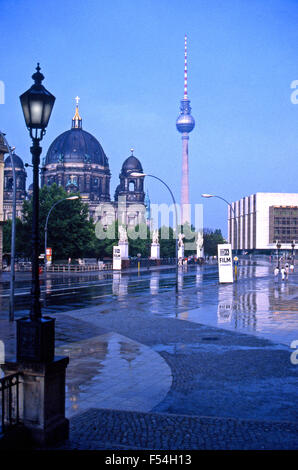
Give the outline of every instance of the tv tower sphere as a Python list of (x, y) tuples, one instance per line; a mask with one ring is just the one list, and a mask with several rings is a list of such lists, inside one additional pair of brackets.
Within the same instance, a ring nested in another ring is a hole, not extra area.
[(180, 110), (180, 114), (176, 121), (176, 125), (177, 129), (180, 133), (189, 133), (194, 129), (195, 125), (195, 121), (192, 115), (190, 114), (191, 110), (190, 104), (190, 100), (186, 99), (186, 101), (184, 98), (181, 102)]

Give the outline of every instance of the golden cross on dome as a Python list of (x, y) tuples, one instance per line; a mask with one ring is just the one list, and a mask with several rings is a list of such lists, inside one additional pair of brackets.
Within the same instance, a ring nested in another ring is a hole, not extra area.
[(80, 99), (78, 96), (75, 99), (76, 103), (76, 107), (75, 114), (72, 121), (72, 127), (75, 128), (81, 128), (82, 126), (81, 122), (82, 120), (79, 114), (78, 104)]

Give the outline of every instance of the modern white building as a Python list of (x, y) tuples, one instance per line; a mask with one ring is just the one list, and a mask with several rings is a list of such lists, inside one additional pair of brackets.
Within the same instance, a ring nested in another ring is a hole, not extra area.
[(259, 192), (234, 202), (228, 207), (228, 237), (229, 241), (232, 245), (232, 249), (243, 250), (250, 252), (272, 252), (277, 249), (278, 242), (281, 250), (293, 250), (293, 243), (297, 244), (298, 249), (298, 193), (263, 193)]

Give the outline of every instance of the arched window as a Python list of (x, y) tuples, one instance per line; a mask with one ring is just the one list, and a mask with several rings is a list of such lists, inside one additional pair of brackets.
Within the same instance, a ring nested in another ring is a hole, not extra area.
[(129, 184), (129, 192), (134, 192), (135, 190), (135, 183), (134, 181), (130, 181)]

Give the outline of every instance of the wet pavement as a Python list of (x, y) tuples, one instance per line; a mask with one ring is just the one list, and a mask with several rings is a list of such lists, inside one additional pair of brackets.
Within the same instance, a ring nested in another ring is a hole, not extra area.
[[(179, 271), (179, 293), (175, 295), (173, 270), (123, 274), (101, 273), (92, 276), (55, 278), (48, 280), (45, 313), (56, 315), (56, 354), (71, 356), (67, 372), (66, 409), (71, 421), (71, 437), (65, 448), (149, 448), (154, 449), (211, 448), (298, 448), (298, 393), (297, 388), (298, 366), (291, 363), (291, 341), (298, 339), (298, 315), (297, 311), (298, 273), (291, 274), (286, 282), (274, 279), (271, 265), (241, 265), (239, 280), (232, 285), (219, 285), (216, 266), (192, 267)], [(1, 309), (0, 324), (0, 338), (4, 342), (7, 358), (15, 353), (14, 325), (7, 322), (7, 311)], [(26, 279), (19, 288), (20, 300), (29, 301), (21, 290), (27, 290)], [(19, 302), (17, 316), (23, 315), (25, 308)], [(2, 282), (2, 293), (7, 295), (7, 285)], [(2, 306), (7, 306), (7, 298), (2, 296)], [(100, 428), (99, 422), (105, 422), (104, 433)], [(180, 434), (189, 425), (189, 433)]]

